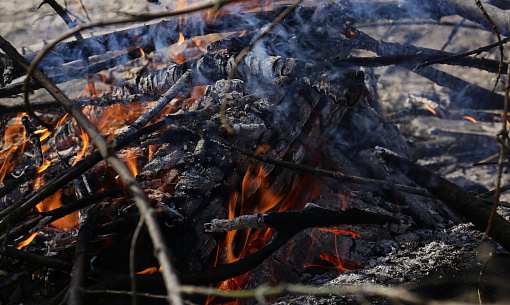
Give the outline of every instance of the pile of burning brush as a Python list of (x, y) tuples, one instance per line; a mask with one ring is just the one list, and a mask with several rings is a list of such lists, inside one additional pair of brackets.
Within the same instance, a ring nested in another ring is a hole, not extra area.
[[(380, 107), (373, 67), (398, 64), (413, 64), (451, 57), (447, 52), (376, 40), (355, 26), (363, 11), (359, 4), (343, 1), (327, 4), (252, 3), (223, 0), (160, 13), (125, 17), (75, 27), (39, 52), (21, 55), (9, 42), (0, 37), (0, 65), (3, 75), (0, 97), (9, 101), (1, 104), (0, 199), (1, 268), (0, 303), (51, 303), (65, 301), (71, 304), (124, 302), (138, 297), (135, 291), (181, 305), (183, 291), (193, 302), (211, 304), (226, 301), (210, 295), (256, 287), (264, 284), (307, 283), (315, 276), (334, 270), (339, 273), (361, 269), (379, 257), (395, 252), (401, 245), (421, 240), (428, 228), (449, 227), (461, 221), (461, 216), (483, 227), (491, 216), (494, 223), (491, 235), (504, 247), (510, 245), (504, 233), (509, 224), (458, 186), (409, 161), (410, 154), (399, 130), (387, 121)], [(152, 20), (150, 24), (85, 38), (79, 32), (91, 27)], [(493, 60), (470, 58), (449, 58), (455, 64), (496, 71), (500, 63)], [(47, 1), (66, 22), (71, 20), (68, 13), (54, 1)], [(31, 91), (40, 96), (41, 87), (52, 96), (32, 101)], [(371, 51), (379, 57), (355, 57), (361, 51)], [(401, 13), (402, 7), (388, 5), (391, 13)], [(373, 7), (384, 12), (385, 5), (378, 3)], [(441, 15), (447, 12), (433, 10), (427, 13)], [(204, 289), (183, 284), (217, 287)], [(410, 295), (403, 293), (399, 298), (409, 301)], [(69, 91), (78, 91), (78, 96), (68, 96)], [(85, 85), (76, 90), (78, 79)]]

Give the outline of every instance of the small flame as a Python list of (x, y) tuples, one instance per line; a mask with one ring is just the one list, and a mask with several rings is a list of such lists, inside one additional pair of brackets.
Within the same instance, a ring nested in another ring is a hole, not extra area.
[(38, 232), (34, 232), (36, 233), (33, 233), (26, 239), (19, 243), (16, 247), (19, 250), (31, 243), (35, 238), (37, 236)]
[(182, 45), (184, 43), (185, 39), (183, 34), (181, 33), (179, 33), (179, 38), (177, 44), (178, 45)]
[[(58, 208), (62, 206), (61, 198), (62, 194), (62, 190), (59, 190), (54, 194), (44, 200), (35, 207), (40, 212), (50, 211)], [(50, 224), (62, 230), (67, 231), (77, 226), (78, 224), (78, 211), (56, 220)]]
[(140, 47), (139, 49), (142, 57), (145, 57), (146, 55), (142, 48)]
[(463, 118), (470, 121), (474, 123), (477, 123), (477, 120), (470, 116), (463, 116)]
[(45, 129), (37, 130), (33, 133), (37, 135), (38, 135), (40, 134), (39, 139), (40, 137), (40, 141), (42, 141), (49, 137), (51, 134), (51, 133), (47, 128), (43, 128)]
[(38, 174), (43, 172), (44, 171), (50, 166), (52, 161), (46, 160), (46, 158), (43, 162), (43, 165), (42, 165), (36, 169), (36, 173), (38, 173)]
[(137, 274), (150, 274), (161, 273), (162, 271), (162, 267), (150, 267), (142, 271), (138, 272), (135, 273)]
[(73, 166), (78, 162), (81, 160), (82, 160), (89, 145), (90, 140), (88, 134), (82, 130), (81, 126), (79, 129), (80, 131), (80, 135), (82, 142), (82, 149), (77, 153), (77, 157), (73, 162)]
[(325, 232), (329, 232), (333, 233), (338, 236), (338, 235), (343, 234), (348, 234), (355, 238), (360, 237), (361, 237), (361, 235), (352, 231), (352, 230), (345, 229), (329, 228), (317, 228), (320, 230)]
[(23, 152), (25, 145), (26, 140), (26, 136), (24, 131), (24, 127), (21, 123), (21, 118), (27, 113), (20, 113), (16, 118), (13, 123), (13, 124), (7, 127), (4, 134), (3, 148), (0, 152), (0, 161), (2, 164), (0, 167), (0, 182), (2, 182), (6, 175), (11, 172), (14, 168), (17, 162), (18, 158)]
[(433, 113), (435, 115), (437, 115), (437, 112), (427, 104), (425, 104), (426, 109)]
[[(334, 264), (335, 267), (332, 267), (339, 271), (339, 273), (343, 273), (344, 271), (351, 270), (355, 270), (364, 268), (364, 265), (356, 263), (352, 261), (345, 259), (341, 259), (336, 256), (325, 253), (323, 253), (318, 257), (324, 261), (326, 261)], [(323, 266), (320, 267), (327, 268), (329, 267)]]

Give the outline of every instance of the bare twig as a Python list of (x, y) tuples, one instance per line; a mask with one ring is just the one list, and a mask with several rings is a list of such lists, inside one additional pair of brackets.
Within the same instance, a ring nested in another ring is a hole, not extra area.
[[(498, 160), (498, 167), (497, 176), (496, 187), (494, 195), (494, 202), (490, 216), (488, 221), (486, 231), (485, 229), (485, 234), (488, 235), (490, 231), (493, 224), (496, 213), (497, 207), (499, 203), (501, 191), (501, 184), (503, 169), (503, 167), (506, 144), (509, 138), (508, 135), (507, 125), (509, 101), (510, 97), (510, 81), (507, 79), (505, 86), (504, 107), (502, 122), (502, 128), (499, 134), (498, 134), (500, 142), (500, 150)], [(507, 76), (510, 71), (508, 69)]]
[(83, 295), (86, 273), (89, 263), (89, 250), (90, 242), (93, 236), (93, 231), (91, 219), (91, 212), (86, 212), (81, 220), (76, 246), (74, 258), (74, 262), (71, 273), (72, 274), (67, 296), (67, 304), (74, 305), (82, 305), (84, 300)]
[(378, 185), (386, 189), (390, 189), (426, 197), (433, 197), (435, 196), (426, 190), (389, 182), (389, 181), (374, 179), (348, 175), (338, 171), (331, 171), (286, 161), (275, 159), (263, 154), (256, 154), (255, 152), (233, 145), (227, 141), (219, 140), (222, 142), (216, 142), (216, 140), (208, 139), (223, 146), (226, 146), (238, 151), (250, 157), (265, 163), (275, 164), (282, 167), (316, 175), (328, 177), (342, 181), (350, 182), (360, 184)]
[[(432, 60), (430, 60), (424, 63), (419, 65), (416, 69), (421, 69), (427, 66), (435, 64), (450, 62), (465, 57), (476, 54), (481, 54), (479, 53), (485, 52), (491, 49), (499, 46), (501, 49), (501, 45), (504, 44), (508, 43), (510, 41), (510, 37), (507, 37), (495, 43), (485, 46), (466, 52), (454, 55), (444, 57)], [(500, 62), (500, 66), (503, 67), (504, 63)], [(499, 71), (499, 66), (498, 69)]]
[(502, 68), (503, 70), (504, 56), (504, 48), (500, 34), (498, 28), (489, 15), (485, 9), (483, 5), (480, 0), (475, 0), (476, 3), (490, 24), (497, 36), (500, 53), (500, 62), (499, 66), (496, 80), (493, 88), (493, 92), (495, 90), (501, 76)]
[(130, 258), (130, 269), (131, 285), (132, 301), (132, 305), (138, 305), (138, 289), (136, 277), (136, 268), (135, 263), (136, 251), (136, 247), (140, 233), (143, 227), (144, 222), (141, 217), (137, 225), (132, 238), (131, 242), (129, 260)]
[[(71, 29), (76, 26), (76, 23), (72, 21), (66, 9), (65, 9), (61, 6), (54, 0), (43, 0), (39, 6), (38, 5), (38, 9), (44, 5), (45, 4), (49, 4), (55, 11), (63, 20), (70, 29)], [(83, 36), (79, 32), (75, 34), (75, 38), (78, 40), (82, 40)]]

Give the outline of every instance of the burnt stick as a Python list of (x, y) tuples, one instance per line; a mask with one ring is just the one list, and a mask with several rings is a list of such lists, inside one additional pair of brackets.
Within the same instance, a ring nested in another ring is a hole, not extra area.
[[(76, 23), (72, 21), (66, 9), (65, 9), (61, 6), (54, 0), (43, 0), (39, 6), (38, 5), (37, 9), (41, 8), (44, 4), (49, 4), (55, 11), (63, 20), (67, 25), (70, 29), (76, 26)], [(84, 37), (80, 33), (76, 33), (74, 37), (78, 40), (82, 40), (83, 38)]]
[(205, 284), (219, 282), (245, 273), (251, 270), (260, 264), (283, 246), (296, 234), (304, 229), (325, 226), (356, 224), (385, 224), (389, 222), (394, 222), (398, 223), (401, 221), (391, 216), (354, 209), (345, 211), (334, 211), (312, 206), (312, 208), (296, 211), (266, 213), (260, 216), (265, 224), (276, 229), (278, 233), (275, 239), (258, 251), (232, 263), (201, 271), (197, 273), (185, 274), (180, 275), (181, 282), (187, 284)]
[[(100, 72), (125, 63), (131, 60), (141, 57), (141, 52), (138, 48), (127, 53), (80, 69), (69, 70), (68, 72), (52, 75), (51, 74), (51, 69), (47, 70), (49, 76), (53, 83), (60, 84), (74, 79), (83, 78), (86, 76)], [(21, 83), (8, 86), (0, 89), (0, 99), (22, 93), (22, 84)], [(31, 90), (35, 90), (43, 87), (35, 81), (31, 83)]]
[(90, 242), (94, 235), (92, 220), (94, 214), (92, 210), (88, 210), (81, 219), (79, 231), (74, 254), (74, 260), (71, 274), (72, 274), (66, 299), (68, 305), (80, 305), (84, 303), (84, 292), (83, 292), (85, 284), (86, 273), (90, 264), (89, 256), (90, 250)]
[[(76, 58), (75, 54), (81, 50), (87, 49), (90, 56), (101, 54), (111, 51), (123, 50), (129, 47), (138, 46), (142, 48), (144, 52), (149, 53), (157, 49), (157, 47), (164, 47), (178, 42), (181, 32), (186, 39), (192, 38), (198, 35), (245, 30), (256, 30), (263, 26), (280, 11), (285, 7), (279, 7), (271, 12), (263, 12), (231, 14), (222, 18), (218, 21), (209, 24), (201, 20), (193, 20), (189, 22), (183, 23), (176, 19), (162, 21), (158, 23), (149, 25), (145, 25), (130, 29), (118, 31), (81, 40), (61, 43), (52, 51), (50, 57), (57, 58), (64, 63), (68, 63), (82, 58)], [(32, 53), (27, 58), (30, 62), (35, 57), (37, 53)], [(45, 68), (49, 65), (43, 60), (39, 66)], [(136, 21), (136, 16), (133, 16), (133, 21)]]
[[(122, 96), (117, 96), (105, 95), (94, 98), (84, 98), (70, 99), (73, 103), (79, 106), (92, 106), (92, 105), (105, 107), (117, 104), (140, 103), (156, 101), (161, 98), (161, 94), (155, 93), (148, 93), (146, 94), (134, 94)], [(12, 102), (12, 101), (7, 102), (0, 100), (0, 113), (13, 113), (24, 112), (24, 103), (16, 101)], [(61, 106), (57, 101), (51, 100), (46, 101), (37, 101), (31, 102), (32, 108), (36, 110), (54, 108), (52, 109), (61, 108)]]
[[(442, 86), (444, 86), (452, 90), (452, 92), (466, 92), (462, 96), (460, 102), (454, 102), (449, 105), (450, 110), (458, 108), (463, 109), (467, 108), (474, 109), (503, 109), (504, 97), (501, 95), (480, 87), (474, 84), (442, 71), (431, 67), (424, 67), (426, 68), (416, 70), (413, 66), (407, 66), (405, 67), (417, 74), (430, 80)], [(456, 96), (452, 96), (452, 100), (455, 101)]]
[(270, 227), (278, 231), (291, 230), (303, 230), (308, 228), (321, 227), (326, 227), (350, 224), (361, 224), (360, 220), (366, 222), (363, 224), (376, 223), (380, 224), (388, 222), (399, 223), (399, 220), (386, 211), (380, 210), (375, 213), (354, 208), (343, 211), (335, 211), (316, 206), (306, 207), (302, 210), (296, 211), (274, 212), (250, 215), (244, 215), (228, 219), (214, 219), (209, 223), (204, 224), (205, 232), (221, 232), (251, 228), (265, 228)]
[[(427, 189), (447, 205), (464, 217), (469, 221), (473, 222), (481, 231), (484, 231), (489, 221), (491, 213), (491, 209), (480, 200), (480, 198), (474, 197), (457, 185), (449, 181), (421, 166), (384, 149), (378, 149), (373, 152), (388, 163), (388, 165), (408, 176), (416, 183)], [(488, 235), (505, 248), (510, 250), (510, 223), (497, 213), (493, 220), (493, 225)]]
[(40, 255), (30, 252), (19, 250), (15, 248), (3, 245), (0, 245), (0, 255), (20, 260), (22, 261), (45, 267), (58, 269), (64, 271), (70, 271), (73, 265), (67, 261), (51, 257)]

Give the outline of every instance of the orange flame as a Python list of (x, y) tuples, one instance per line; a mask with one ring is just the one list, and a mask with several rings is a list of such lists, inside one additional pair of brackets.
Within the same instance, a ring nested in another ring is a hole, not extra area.
[(51, 133), (47, 128), (43, 128), (45, 129), (37, 130), (33, 133), (37, 135), (41, 134), (40, 135), (39, 137), (40, 141), (43, 141), (51, 135)]
[[(44, 200), (35, 207), (40, 212), (50, 211), (58, 208), (62, 206), (61, 198), (62, 194), (62, 190), (59, 190), (54, 194)], [(50, 224), (62, 230), (67, 231), (77, 226), (78, 224), (78, 211), (56, 220)]]
[(0, 168), (0, 182), (2, 182), (6, 175), (11, 172), (14, 168), (16, 164), (18, 158), (22, 153), (24, 149), (26, 140), (26, 136), (24, 131), (24, 127), (21, 123), (21, 118), (27, 113), (20, 113), (16, 118), (12, 124), (5, 129), (4, 136), (3, 147), (0, 153), (0, 161), (2, 164)]
[(46, 158), (43, 162), (43, 165), (42, 165), (36, 169), (36, 173), (41, 173), (47, 169), (51, 164), (52, 161), (46, 160)]
[(470, 121), (474, 123), (477, 123), (477, 120), (470, 116), (463, 116), (463, 118)]
[(329, 228), (317, 228), (320, 230), (325, 232), (329, 232), (333, 233), (338, 236), (338, 235), (343, 234), (348, 234), (355, 238), (360, 237), (361, 237), (361, 235), (352, 231), (352, 230), (345, 229)]
[(426, 109), (433, 113), (435, 115), (437, 115), (437, 112), (427, 104), (425, 104)]
[[(364, 265), (356, 263), (352, 261), (345, 259), (341, 259), (336, 256), (331, 255), (326, 253), (322, 253), (320, 256), (320, 259), (333, 263), (335, 267), (331, 267), (336, 269), (341, 273), (348, 270), (355, 270), (359, 269), (364, 268)], [(320, 266), (323, 268), (329, 268), (326, 266)]]
[(150, 267), (142, 271), (136, 272), (136, 274), (150, 274), (161, 273), (162, 271), (162, 267)]
[(184, 43), (185, 39), (183, 34), (181, 33), (179, 33), (179, 38), (177, 44), (178, 45), (182, 45)]
[(82, 149), (77, 153), (77, 157), (76, 158), (73, 162), (73, 166), (78, 162), (81, 160), (82, 160), (89, 145), (89, 141), (90, 141), (88, 134), (82, 130), (81, 126), (79, 129), (82, 142)]
[(38, 232), (34, 232), (36, 233), (33, 233), (26, 239), (19, 243), (17, 243), (19, 244), (15, 247), (19, 250), (31, 243), (35, 238), (37, 236)]

